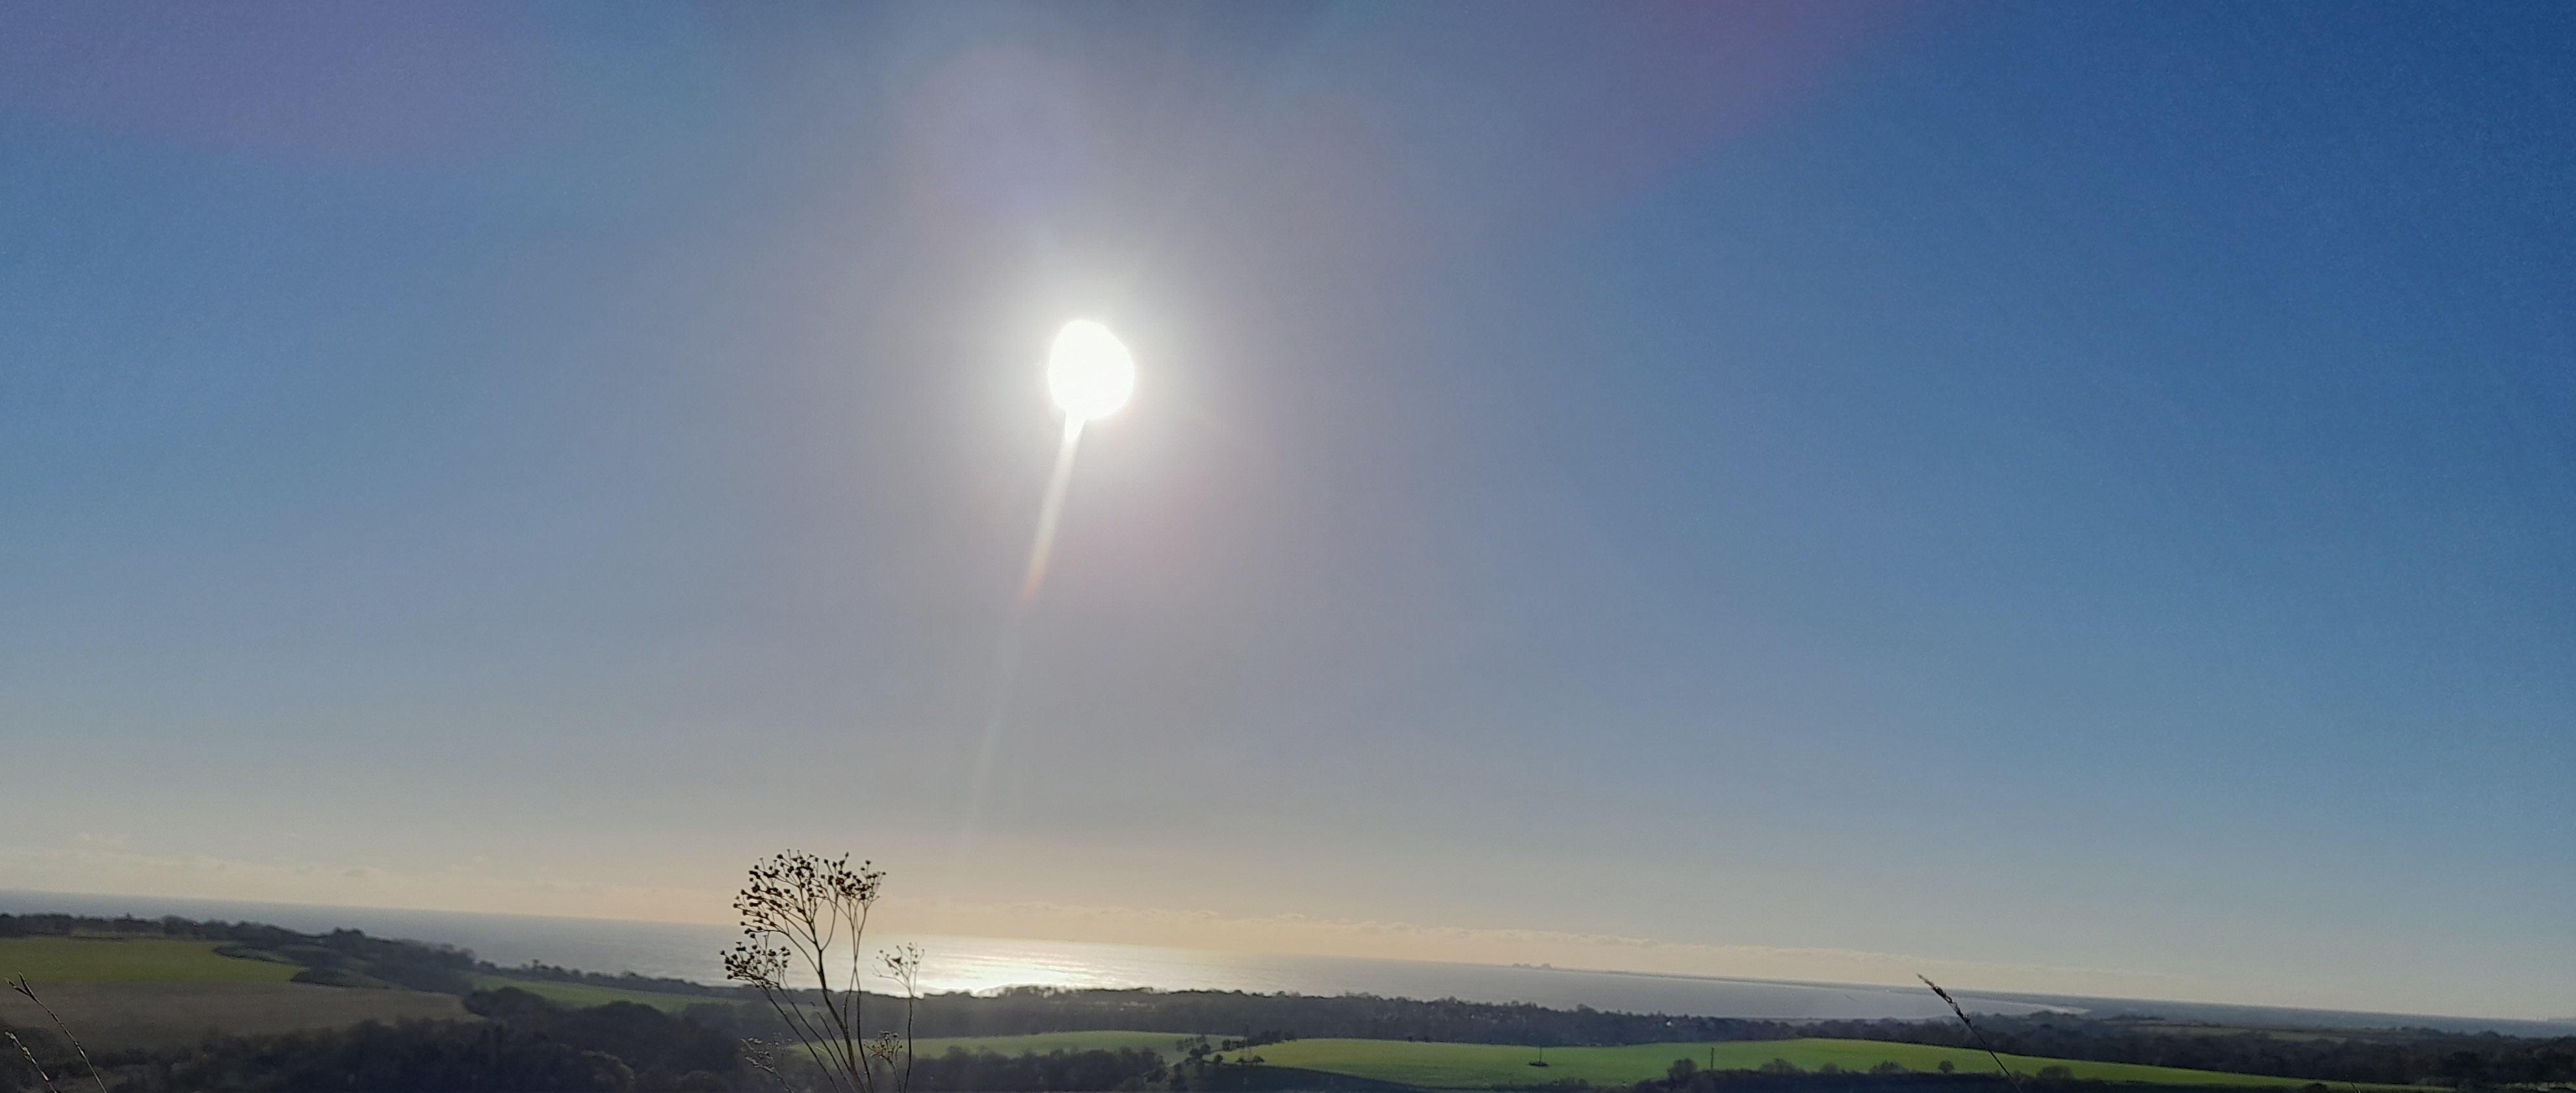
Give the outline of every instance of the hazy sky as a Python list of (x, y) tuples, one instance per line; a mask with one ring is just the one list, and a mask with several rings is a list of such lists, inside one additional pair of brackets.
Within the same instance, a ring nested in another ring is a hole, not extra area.
[[(785, 846), (857, 851), (890, 866), (913, 928), (1892, 980), (1925, 966), (1968, 984), (2533, 1017), (2576, 1006), (2576, 69), (2576, 9), (2565, 5), (1229, 6), (99, 6), (3, 3), (0, 26), (0, 887), (712, 920), (751, 858)], [(1039, 376), (1046, 339), (1076, 314), (1109, 321), (1139, 357), (1136, 401), (1085, 437), (1049, 585), (1024, 616), (1013, 607), (1057, 430)], [(964, 808), (1016, 625), (1020, 666), (971, 841)]]

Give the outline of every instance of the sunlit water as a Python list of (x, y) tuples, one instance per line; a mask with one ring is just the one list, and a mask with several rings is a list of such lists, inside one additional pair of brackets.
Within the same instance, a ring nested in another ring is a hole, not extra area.
[[(1096, 943), (953, 936), (888, 936), (881, 943), (917, 942), (926, 953), (923, 987), (939, 991), (986, 991), (1008, 986), (1198, 989), (1440, 998), (1714, 1016), (1776, 1018), (1929, 1018), (1941, 1015), (1940, 1002), (1917, 990), (1428, 962), (1250, 954)], [(235, 902), (0, 892), (0, 910), (259, 921), (310, 932), (352, 927), (372, 934), (457, 945), (505, 967), (538, 962), (580, 969), (721, 982), (719, 954), (737, 935), (729, 927)], [(2042, 1007), (2023, 1002), (1980, 999), (1975, 1008), (1993, 1012), (2029, 1012)]]

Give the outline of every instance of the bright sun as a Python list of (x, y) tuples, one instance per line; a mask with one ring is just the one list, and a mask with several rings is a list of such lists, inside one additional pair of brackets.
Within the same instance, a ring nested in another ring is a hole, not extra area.
[(1133, 391), (1136, 371), (1129, 350), (1102, 324), (1089, 320), (1076, 320), (1066, 324), (1053, 342), (1047, 376), (1050, 392), (1058, 407), (1073, 421), (1085, 421), (1106, 416), (1123, 406)]

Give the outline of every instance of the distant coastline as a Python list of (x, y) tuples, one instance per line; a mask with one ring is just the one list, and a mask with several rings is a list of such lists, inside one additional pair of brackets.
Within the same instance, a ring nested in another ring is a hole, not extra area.
[[(985, 989), (1014, 984), (1078, 987), (1236, 990), (1254, 993), (1373, 993), (1392, 997), (1437, 998), (1781, 1020), (1936, 1019), (1942, 1015), (1927, 993), (1884, 985), (1757, 979), (1688, 973), (1239, 954), (1094, 943), (995, 938), (923, 937), (951, 989)], [(0, 890), (0, 913), (50, 912), (259, 921), (310, 932), (353, 927), (375, 935), (459, 946), (504, 966), (540, 963), (605, 973), (630, 972), (713, 984), (722, 980), (715, 954), (734, 932), (724, 926), (275, 903)], [(2064, 1012), (2099, 1018), (2132, 1017), (2262, 1027), (2355, 1028), (2411, 1027), (2528, 1036), (2576, 1035), (2576, 1022), (2367, 1012), (1968, 990), (1959, 992), (1974, 1010), (2004, 1014)]]

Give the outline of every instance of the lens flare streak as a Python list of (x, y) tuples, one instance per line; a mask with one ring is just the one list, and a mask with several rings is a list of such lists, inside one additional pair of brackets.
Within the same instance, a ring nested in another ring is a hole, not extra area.
[(1068, 415), (1062, 439), (1044, 497), (1020, 596), (1022, 606), (1033, 602), (1043, 584), (1051, 557), (1052, 547), (1068, 490), (1070, 477), (1085, 419)]
[(948, 864), (952, 880), (963, 872), (972, 854), (996, 760), (1014, 709), (1026, 619), (1044, 585), (1085, 422), (1114, 413), (1127, 402), (1135, 382), (1133, 359), (1124, 345), (1104, 325), (1088, 320), (1068, 322), (1050, 348), (1048, 391), (1063, 414), (1063, 433), (1044, 495), (1022, 584), (996, 649), (991, 703), (980, 732), (965, 794), (957, 841)]
[(1084, 421), (1080, 416), (1068, 416), (1040, 513), (1022, 589), (1006, 621), (994, 662), (991, 705), (983, 722), (968, 783), (957, 842), (949, 864), (952, 877), (964, 869), (973, 848), (1001, 739), (1013, 714), (1026, 618), (1042, 587), (1066, 495)]

